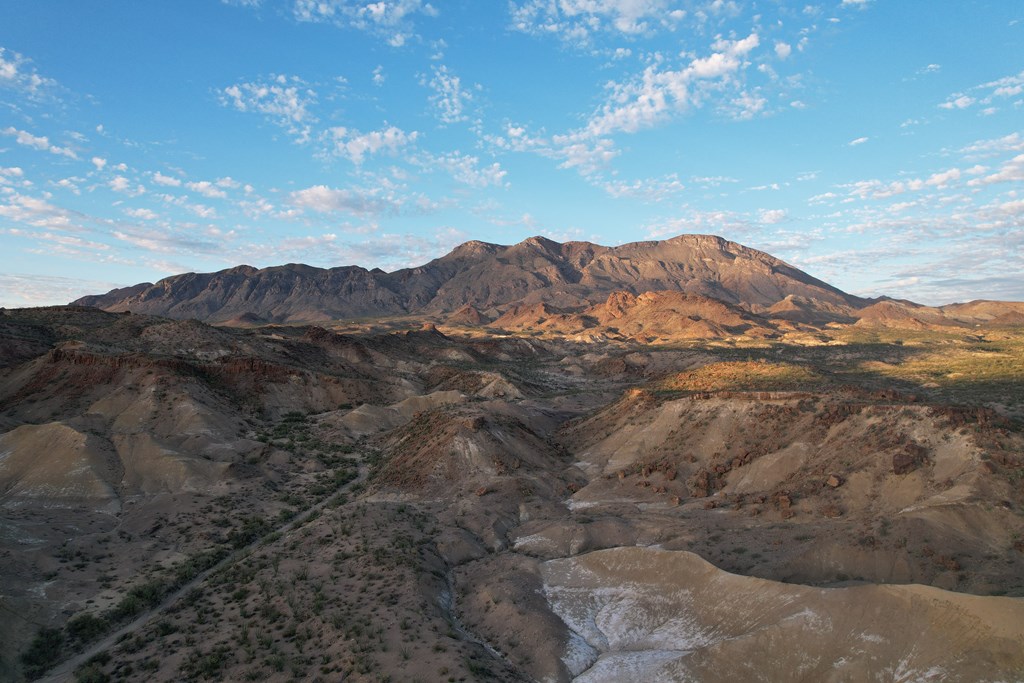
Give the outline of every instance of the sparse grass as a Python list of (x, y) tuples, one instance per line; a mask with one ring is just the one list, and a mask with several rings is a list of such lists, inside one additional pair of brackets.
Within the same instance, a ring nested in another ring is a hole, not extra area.
[(978, 338), (933, 339), (922, 343), (916, 353), (909, 355), (896, 363), (865, 361), (859, 367), (860, 371), (891, 380), (908, 382), (921, 386), (932, 386), (940, 398), (965, 403), (1000, 401), (1013, 405), (1024, 403), (1024, 394), (1019, 390), (1024, 384), (1024, 333), (1006, 333)]
[(803, 390), (822, 387), (826, 380), (822, 375), (806, 367), (786, 362), (779, 363), (760, 360), (756, 361), (728, 361), (713, 363), (691, 371), (676, 374), (667, 378), (656, 385), (656, 390), (677, 392), (736, 391), (762, 391)]

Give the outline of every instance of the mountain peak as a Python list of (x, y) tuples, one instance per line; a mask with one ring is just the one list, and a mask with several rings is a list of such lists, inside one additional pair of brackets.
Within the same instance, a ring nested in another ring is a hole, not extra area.
[(540, 235), (536, 235), (525, 239), (515, 246), (525, 245), (546, 248), (562, 246), (559, 243)]
[(504, 248), (500, 245), (476, 240), (470, 240), (455, 247), (447, 256), (460, 256), (493, 253), (498, 250)]

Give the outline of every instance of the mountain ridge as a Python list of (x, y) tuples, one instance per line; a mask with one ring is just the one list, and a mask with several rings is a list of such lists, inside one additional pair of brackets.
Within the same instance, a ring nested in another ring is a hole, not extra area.
[(858, 309), (871, 302), (844, 292), (767, 253), (712, 235), (682, 235), (661, 241), (639, 241), (611, 247), (580, 241), (560, 243), (537, 235), (510, 246), (472, 240), (458, 246), (449, 253), (420, 266), (388, 272), (353, 265), (323, 269), (298, 263), (258, 269), (244, 264), (212, 273), (186, 273), (80, 298), (72, 305), (88, 305), (114, 312), (130, 311), (176, 318), (196, 318), (210, 322), (223, 322), (251, 315), (281, 324), (330, 319), (454, 313), (469, 305), (496, 318), (512, 306), (547, 303), (557, 307), (581, 309), (604, 302), (612, 292), (623, 291), (636, 295), (649, 291), (676, 291), (709, 297), (758, 312), (794, 295), (818, 301), (832, 307)]

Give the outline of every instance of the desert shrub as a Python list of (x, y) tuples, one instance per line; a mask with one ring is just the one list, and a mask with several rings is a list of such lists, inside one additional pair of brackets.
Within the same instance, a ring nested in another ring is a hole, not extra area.
[(205, 654), (199, 653), (193, 654), (183, 665), (183, 671), (190, 676), (206, 679), (219, 678), (222, 669), (229, 659), (230, 650), (225, 645), (214, 648), (211, 652)]
[(204, 571), (212, 567), (222, 560), (227, 554), (227, 550), (219, 547), (218, 549), (199, 553), (188, 558), (175, 566), (173, 585), (176, 587), (183, 585), (197, 576)]
[(26, 651), (20, 657), (26, 676), (31, 680), (39, 677), (59, 660), (64, 640), (62, 632), (58, 629), (44, 628), (38, 632)]
[(109, 627), (107, 620), (90, 613), (85, 612), (75, 616), (67, 622), (65, 628), (69, 637), (73, 640), (83, 642), (87, 642), (92, 640), (106, 632)]
[(111, 619), (119, 620), (132, 617), (158, 604), (164, 596), (167, 590), (164, 582), (154, 579), (133, 587), (124, 598), (108, 612)]
[(75, 671), (75, 680), (79, 683), (106, 683), (110, 681), (110, 677), (104, 671), (101, 666), (95, 663), (89, 663), (81, 667)]
[(228, 540), (232, 547), (239, 549), (259, 539), (268, 533), (271, 529), (271, 525), (266, 520), (256, 517), (246, 517), (241, 527), (233, 530), (228, 535)]

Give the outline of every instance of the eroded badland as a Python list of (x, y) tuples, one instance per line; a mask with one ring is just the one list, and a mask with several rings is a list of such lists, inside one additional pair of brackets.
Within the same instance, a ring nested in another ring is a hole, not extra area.
[(249, 316), (228, 326), (86, 307), (8, 310), (0, 318), (0, 609), (0, 678), (68, 680), (716, 681), (1021, 680), (1024, 665), (1024, 305), (989, 302), (933, 310), (891, 300), (853, 305), (785, 294), (756, 308), (687, 291), (619, 291), (573, 306), (536, 297), (508, 305), (449, 302), (446, 310), (361, 320), (274, 324)]

